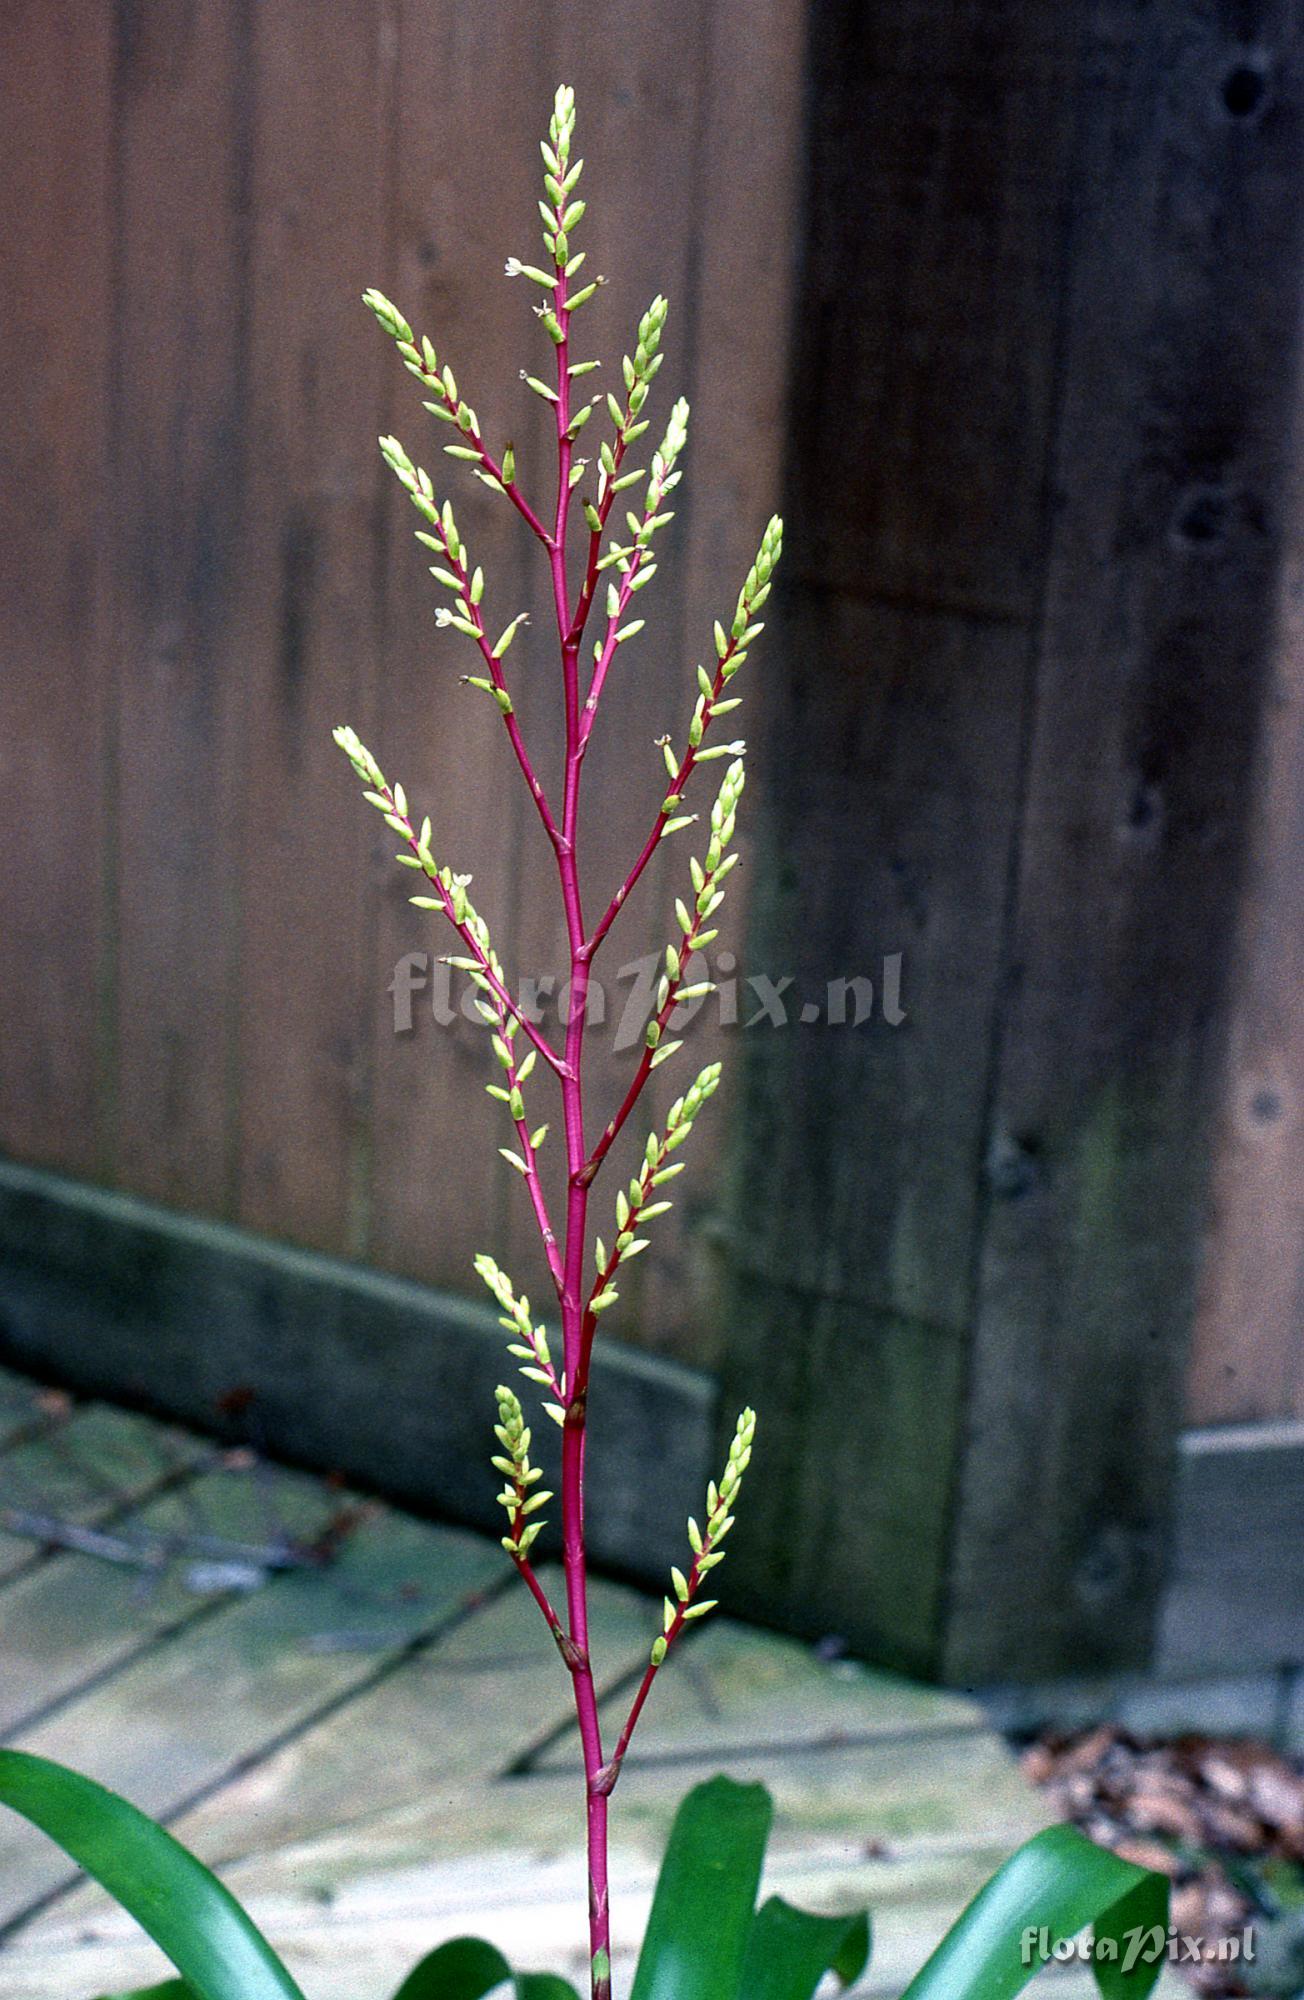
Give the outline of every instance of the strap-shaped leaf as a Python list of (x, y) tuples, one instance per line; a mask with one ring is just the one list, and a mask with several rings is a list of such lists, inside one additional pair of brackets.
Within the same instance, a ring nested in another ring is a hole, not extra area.
[(99, 2000), (196, 2000), (192, 1989), (181, 1979), (171, 1979), (143, 1988), (139, 1988), (114, 1995), (99, 1996)]
[[(1166, 1951), (1170, 1885), (1165, 1875), (1147, 1873), (1139, 1884), (1094, 1921), (1095, 1950), (1092, 1967), (1103, 2000), (1143, 2000), (1156, 1981)], [(1101, 1956), (1101, 1940), (1113, 1940), (1117, 1957)], [(1146, 1953), (1148, 1962), (1138, 1969), (1136, 1961), (1140, 1951)]]
[(974, 1898), (906, 1990), (903, 2000), (1011, 2000), (1043, 1965), (1042, 1945), (1073, 1937), (1090, 1922), (1099, 1937), (1113, 1939), (1120, 1950), (1117, 1960), (1093, 1960), (1104, 2000), (1145, 2000), (1160, 1971), (1161, 1953), (1149, 1964), (1141, 1947), (1145, 1932), (1155, 1923), (1166, 1926), (1168, 1881), (1092, 1844), (1072, 1827), (1060, 1825), (1044, 1830), (1018, 1849)]
[(738, 1992), (752, 1926), (757, 1891), (773, 1807), (763, 1785), (741, 1785), (719, 1776), (691, 1790), (678, 1809), (664, 1857), (630, 2000), (731, 2000)]
[(393, 2000), (481, 2000), (496, 1988), (512, 1979), (510, 1964), (496, 1948), (482, 1939), (466, 1937), (451, 1940), (438, 1947), (421, 1960), (406, 1977), (395, 1995)]
[(834, 1972), (845, 1987), (860, 1977), (870, 1957), (870, 1927), (866, 1911), (843, 1917), (816, 1915), (796, 1909), (779, 1897), (770, 1898), (757, 1912), (750, 1932), (738, 2000), (811, 2000), (825, 1972)]
[(466, 1937), (451, 1940), (433, 1950), (414, 1967), (396, 1993), (393, 2000), (481, 2000), (499, 1988), (511, 1985), (514, 2000), (579, 2000), (572, 1985), (557, 1975), (544, 1973), (514, 1974), (506, 1959), (492, 1944), (477, 1938)]
[(79, 1774), (29, 1753), (0, 1749), (0, 1799), (48, 1835), (131, 1914), (177, 1968), (197, 2000), (303, 2000), (299, 1987), (238, 1903), (210, 1871), (155, 1822), (120, 1797)]

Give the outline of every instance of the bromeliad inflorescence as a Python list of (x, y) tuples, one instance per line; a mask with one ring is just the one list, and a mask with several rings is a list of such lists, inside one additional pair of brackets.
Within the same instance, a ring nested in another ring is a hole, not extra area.
[[(695, 962), (716, 937), (744, 780), (743, 741), (715, 741), (713, 728), (740, 705), (731, 685), (757, 638), (783, 536), (779, 519), (770, 520), (728, 625), (715, 623), (713, 666), (697, 668), (697, 692), (681, 750), (662, 740), (665, 774), (644, 843), (597, 920), (586, 919), (580, 885), (578, 816), (583, 768), (604, 688), (622, 652), (645, 628), (635, 600), (658, 574), (657, 539), (670, 520), (688, 437), (689, 405), (680, 398), (645, 466), (631, 462), (651, 423), (645, 411), (661, 361), (667, 302), (658, 295), (639, 321), (634, 349), (622, 359), (620, 393), (584, 395), (579, 387), (599, 362), (572, 356), (573, 320), (603, 280), (578, 281), (586, 254), (572, 245), (586, 208), (577, 192), (584, 161), (573, 158), (574, 92), (559, 88), (543, 150), (543, 265), (510, 257), (506, 271), (538, 288), (535, 313), (554, 354), (552, 380), (522, 369), (522, 379), (553, 413), (556, 488), (546, 505), (526, 498), (512, 445), (494, 453), (450, 366), (379, 290), (363, 298), (424, 392), (424, 409), (450, 432), (442, 452), (509, 501), (546, 553), (555, 612), (566, 745), (562, 797), (554, 802), (538, 778), (512, 699), (507, 656), (526, 616), (518, 611), (496, 633), (486, 619), (487, 576), (467, 549), (451, 500), (395, 436), (380, 439), (381, 451), (422, 521), (416, 533), (443, 594), (434, 619), (473, 649), (478, 669), (463, 678), (493, 700), (555, 856), (570, 957), (570, 1004), (563, 1047), (555, 1047), (519, 1003), (463, 876), (435, 859), (431, 819), (415, 824), (402, 785), (392, 784), (350, 728), (335, 731), (371, 801), (400, 842), (397, 861), (425, 877), (413, 904), (448, 921), (462, 946), (448, 961), (471, 978), (496, 1067), (487, 1088), (514, 1127), (515, 1143), (500, 1150), (524, 1181), (539, 1229), (560, 1319), (560, 1354), (523, 1293), (487, 1253), (475, 1265), (498, 1305), (510, 1352), (561, 1432), (564, 1615), (551, 1603), (530, 1560), (547, 1500), (530, 1457), (531, 1430), (515, 1390), (498, 1387), (495, 1456), (509, 1526), (502, 1542), (541, 1608), (571, 1675), (585, 1766), (590, 1880), (590, 1957), (593, 2000), (610, 1995), (606, 1804), (655, 1676), (683, 1630), (714, 1607), (700, 1586), (721, 1561), (754, 1434), (755, 1414), (742, 1412), (720, 1484), (709, 1486), (704, 1524), (689, 1520), (687, 1569), (675, 1568), (648, 1668), (610, 1758), (605, 1757), (589, 1645), (584, 1509), (584, 1461), (589, 1373), (598, 1319), (618, 1302), (620, 1271), (650, 1245), (645, 1230), (672, 1205), (660, 1192), (683, 1167), (672, 1158), (721, 1079), (712, 1062), (670, 1107), (664, 1132), (650, 1134), (636, 1173), (615, 1196), (615, 1236), (588, 1243), (591, 1186), (655, 1069), (677, 1053), (676, 1010), (712, 990)], [(691, 855), (642, 1048), (626, 1093), (594, 1143), (588, 1139), (582, 1092), (588, 986), (596, 953), (660, 843), (695, 824), (685, 796), (697, 764), (729, 760), (709, 815), (706, 848)], [(528, 1115), (524, 1089), (541, 1061), (559, 1086), (566, 1161), (565, 1215), (555, 1228), (536, 1163), (549, 1128)], [(576, 451), (587, 425), (612, 425), (589, 458)]]
[[(524, 617), (518, 613), (492, 639), (485, 620), (486, 576), (467, 551), (451, 502), (394, 437), (381, 450), (419, 515), (442, 599), (435, 620), (479, 657), (469, 682), (492, 697), (556, 858), (572, 973), (564, 1045), (556, 1048), (517, 999), (466, 877), (436, 857), (434, 829), (348, 727), (335, 735), (422, 890), (410, 900), (453, 928), (488, 1044), (489, 1091), (514, 1130), (502, 1154), (524, 1182), (539, 1229), (560, 1320), (559, 1347), (525, 1294), (488, 1254), (476, 1259), (524, 1381), (562, 1431), (560, 1493), (544, 1491), (520, 1394), (498, 1385), (492, 1466), (502, 1476), (503, 1546), (541, 1610), (571, 1679), (582, 1747), (588, 1848), (589, 1988), (593, 2000), (612, 2000), (606, 1816), (632, 1736), (659, 1673), (684, 1632), (707, 1615), (755, 1437), (755, 1413), (744, 1409), (700, 1521), (691, 1519), (643, 1675), (610, 1756), (605, 1756), (589, 1642), (584, 1473), (590, 1361), (599, 1320), (618, 1304), (622, 1271), (651, 1245), (683, 1161), (674, 1157), (721, 1080), (718, 1063), (707, 1064), (646, 1139), (635, 1173), (614, 1195), (614, 1235), (588, 1242), (592, 1185), (653, 1071), (677, 1053), (678, 1010), (709, 989), (695, 961), (710, 943), (735, 857), (732, 845), (743, 786), (743, 743), (716, 741), (715, 724), (739, 706), (733, 682), (758, 634), (782, 537), (772, 519), (728, 623), (714, 626), (714, 666), (701, 666), (683, 750), (662, 742), (667, 778), (643, 845), (597, 921), (585, 916), (577, 857), (581, 775), (604, 685), (644, 623), (632, 601), (656, 575), (655, 547), (680, 476), (689, 411), (679, 402), (647, 467), (626, 463), (650, 427), (645, 411), (660, 361), (666, 301), (654, 299), (622, 368), (623, 392), (604, 399), (613, 430), (589, 460), (574, 449), (603, 399), (573, 393), (597, 362), (571, 358), (572, 320), (601, 281), (575, 285), (585, 255), (571, 246), (584, 212), (573, 145), (574, 93), (559, 90), (544, 151), (544, 267), (509, 259), (508, 270), (542, 290), (535, 311), (555, 356), (555, 382), (524, 376), (553, 414), (556, 496), (536, 511), (521, 486), (511, 445), (495, 457), (449, 366), (380, 292), (365, 300), (426, 394), (425, 409), (452, 433), (444, 452), (510, 503), (546, 551), (558, 634), (566, 744), (562, 795), (554, 802), (538, 779), (518, 722), (504, 663)], [(695, 1787), (677, 1811), (631, 1990), (632, 2000), (807, 2000), (832, 1977), (842, 1991), (859, 1980), (869, 1954), (868, 1911), (816, 1915), (772, 1896), (755, 1907), (773, 1805), (763, 1787), (719, 1778)], [(95, 1877), (170, 1957), (180, 1977), (148, 1990), (159, 2000), (304, 2000), (294, 1977), (227, 1889), (164, 1828), (101, 1784), (29, 1750), (0, 1749), (0, 1804), (23, 1815)], [(1069, 1941), (1089, 1921), (1102, 2000), (1148, 2000), (1163, 1954), (1119, 1952), (1131, 1937), (1169, 1938), (1167, 1872), (1152, 1873), (1059, 1825), (1035, 1834), (980, 1891), (908, 1987), (908, 2000), (1013, 2000), (1039, 1964), (1029, 1940)], [(659, 844), (695, 823), (685, 796), (697, 764), (729, 760), (673, 909), (654, 1005), (631, 1083), (600, 1137), (590, 1146), (582, 1097), (588, 986), (596, 953)], [(483, 1938), (454, 1937), (424, 1956), (395, 1996), (516, 1994), (519, 2000), (579, 2000), (572, 1984), (551, 1973), (519, 1973)], [(549, 1070), (561, 1095), (566, 1210), (555, 1231), (536, 1162), (548, 1133), (526, 1104)], [(531, 1560), (549, 1502), (560, 1499), (565, 1603), (555, 1608)], [(629, 492), (622, 528), (610, 522), (619, 495)], [(585, 524), (576, 549), (568, 538), (577, 509)]]

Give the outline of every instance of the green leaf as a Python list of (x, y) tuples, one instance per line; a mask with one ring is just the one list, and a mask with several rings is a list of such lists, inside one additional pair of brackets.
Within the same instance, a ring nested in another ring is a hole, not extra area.
[[(1098, 1948), (1101, 1940), (1110, 1937), (1117, 1947), (1117, 1959), (1093, 1958), (1093, 1971), (1103, 2000), (1144, 2000), (1156, 1981), (1167, 1946), (1169, 1883), (1165, 1875), (1147, 1873), (1140, 1883), (1094, 1921), (1094, 1936)], [(1128, 1969), (1129, 1941), (1138, 1934), (1154, 1933), (1156, 1925), (1164, 1937), (1152, 1964), (1137, 1963)]]
[(502, 1987), (511, 1986), (515, 2000), (578, 2000), (575, 1990), (566, 1980), (551, 1974), (513, 1974), (508, 1962), (494, 1946), (481, 1939), (466, 1937), (449, 1941), (434, 1950), (414, 1967), (394, 1996), (394, 2000), (478, 2000)]
[(452, 1940), (438, 1947), (421, 1960), (407, 1976), (395, 1995), (393, 2000), (478, 2000), (512, 1979), (511, 1967), (500, 1952), (484, 1940), (465, 1937)]
[(29, 1753), (0, 1749), (0, 1799), (48, 1835), (131, 1914), (177, 1968), (196, 2000), (302, 2000), (300, 1989), (238, 1903), (209, 1870), (145, 1814), (84, 1776)]
[(902, 2000), (1012, 2000), (1042, 1966), (1039, 1932), (1044, 1929), (1050, 1946), (1094, 1923), (1098, 1936), (1116, 1939), (1121, 1950), (1117, 1962), (1094, 1964), (1104, 2000), (1145, 2000), (1160, 1971), (1162, 1953), (1155, 1962), (1126, 1965), (1128, 1948), (1153, 1921), (1166, 1924), (1168, 1881), (1092, 1844), (1072, 1827), (1061, 1824), (1045, 1830), (1019, 1848), (975, 1897), (906, 1990)]
[(117, 1994), (100, 1996), (100, 2000), (195, 2000), (194, 1991), (184, 1980), (175, 1979)]
[(731, 2000), (739, 1991), (773, 1805), (763, 1785), (741, 1785), (719, 1776), (691, 1791), (678, 1810), (664, 1857), (630, 2000)]
[(776, 1896), (763, 1905), (753, 1920), (739, 1992), (740, 2000), (811, 2000), (825, 1972), (833, 1971), (845, 1987), (860, 1977), (870, 1959), (870, 1927), (866, 1911), (842, 1917), (816, 1915), (798, 1910)]

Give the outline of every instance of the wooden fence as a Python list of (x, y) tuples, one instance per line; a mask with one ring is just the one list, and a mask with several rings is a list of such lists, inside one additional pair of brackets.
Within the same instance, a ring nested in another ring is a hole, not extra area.
[[(1169, 1545), (1180, 1422), (1301, 1418), (1299, 1207), (1304, 1179), (1298, 463), (1301, 27), (1290, 0), (1078, 0), (1066, 5), (669, 0), (659, 9), (388, 0), (42, 0), (0, 16), (11, 107), (1, 142), (0, 223), (9, 260), (0, 747), (5, 787), (0, 1145), (15, 1158), (466, 1293), (471, 1254), (488, 1243), (524, 1275), (534, 1257), (469, 1026), (394, 1028), (389, 976), (404, 953), (429, 948), (329, 732), (347, 718), (405, 781), (528, 973), (561, 965), (547, 854), (509, 773), (495, 713), (458, 678), (375, 433), (422, 434), (417, 399), (356, 297), (377, 282), (451, 360), (492, 438), (513, 437), (527, 483), (544, 458), (541, 416), (516, 376), (539, 342), (501, 258), (531, 252), (538, 132), (556, 76), (576, 82), (588, 176), (593, 349), (615, 357), (656, 289), (673, 300), (659, 396), (693, 401), (691, 460), (657, 645), (621, 675), (588, 778), (602, 889), (659, 796), (657, 736), (681, 727), (696, 665), (780, 488), (792, 523), (785, 597), (752, 686), (754, 874), (748, 964), (810, 996), (857, 975), (881, 988), (869, 1022), (705, 1033), (702, 1059), (727, 1043), (743, 1086), (694, 1160), (663, 1258), (644, 1260), (620, 1336), (722, 1378), (725, 1405), (763, 1382), (779, 1420), (735, 1588), (756, 1612), (955, 1678), (1149, 1658)], [(497, 609), (545, 611), (541, 580), (507, 510), (472, 484), (458, 510)], [(654, 870), (629, 918), (622, 964), (657, 944), (671, 878)], [(546, 765), (557, 753), (550, 687), (522, 665), (519, 709)], [(903, 1023), (883, 1020), (882, 959), (901, 954)]]
[[(475, 1251), (492, 1244), (510, 1267), (534, 1261), (472, 1026), (439, 1029), (418, 993), (412, 1033), (395, 1035), (389, 981), (404, 953), (447, 948), (405, 903), (407, 884), (330, 735), (349, 719), (434, 817), (441, 853), (466, 870), (522, 975), (564, 968), (552, 860), (514, 776), (495, 709), (457, 680), (470, 664), (455, 635), (439, 635), (410, 511), (376, 453), (376, 433), (396, 429), (445, 469), (413, 385), (358, 300), (371, 282), (393, 294), (459, 372), (491, 438), (514, 437), (526, 484), (546, 476), (545, 417), (517, 375), (547, 355), (527, 286), (503, 279), (504, 256), (535, 254), (538, 147), (557, 75), (577, 83), (590, 188), (589, 267), (614, 279), (588, 310), (584, 336), (613, 368), (656, 290), (672, 299), (659, 406), (686, 392), (694, 407), (691, 471), (664, 576), (658, 640), (618, 676), (588, 768), (592, 899), (610, 891), (645, 834), (665, 783), (656, 737), (683, 727), (714, 617), (732, 601), (779, 489), (801, 89), (801, 9), (610, 8), (597, 36), (574, 6), (433, 6), (429, 0), (170, 0), (117, 7), (68, 3), (4, 10), (2, 54), (10, 82), (2, 221), (13, 274), (6, 379), (19, 386), (7, 440), (4, 741), (7, 847), (0, 1142), (13, 1155), (465, 1292)], [(462, 528), (487, 573), (493, 617), (546, 608), (546, 575), (511, 512), (468, 478), (456, 483)], [(649, 1345), (697, 1348), (682, 1236), (639, 1304)], [(515, 647), (523, 724), (546, 772), (556, 761), (558, 724), (544, 641), (532, 663), (528, 636)], [(613, 971), (658, 945), (669, 877), (656, 866), (609, 950)], [(683, 1215), (709, 1204), (712, 1170), (699, 1156)], [(625, 1055), (599, 1076), (610, 1095), (630, 1064)]]

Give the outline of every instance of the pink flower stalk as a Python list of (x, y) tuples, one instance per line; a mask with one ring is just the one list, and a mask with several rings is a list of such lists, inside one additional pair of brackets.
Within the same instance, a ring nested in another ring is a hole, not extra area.
[[(690, 1567), (674, 1570), (660, 1635), (611, 1755), (605, 1752), (590, 1651), (584, 1506), (588, 1384), (598, 1319), (617, 1299), (619, 1269), (648, 1246), (638, 1232), (671, 1205), (659, 1192), (681, 1169), (673, 1157), (719, 1080), (720, 1065), (711, 1063), (669, 1110), (665, 1132), (648, 1136), (639, 1170), (616, 1198), (612, 1247), (593, 1241), (596, 1276), (588, 1281), (589, 1207), (596, 1176), (655, 1068), (681, 1046), (667, 1035), (679, 1004), (711, 990), (689, 967), (717, 934), (710, 925), (736, 857), (730, 850), (744, 779), (742, 742), (707, 743), (712, 724), (739, 705), (729, 686), (763, 627), (758, 622), (781, 546), (782, 523), (771, 519), (727, 630), (716, 624), (714, 672), (698, 667), (698, 693), (682, 754), (663, 746), (668, 782), (642, 847), (599, 918), (587, 921), (580, 888), (579, 817), (583, 768), (602, 694), (618, 653), (643, 627), (632, 600), (656, 575), (655, 535), (673, 517), (665, 505), (678, 482), (690, 411), (681, 399), (646, 472), (627, 467), (627, 454), (649, 428), (643, 411), (660, 357), (667, 302), (658, 296), (640, 322), (636, 349), (623, 363), (624, 400), (605, 398), (615, 437), (600, 446), (596, 476), (575, 453), (576, 440), (602, 399), (577, 397), (577, 385), (597, 363), (571, 360), (571, 324), (597, 283), (575, 284), (585, 257), (570, 246), (586, 205), (574, 195), (584, 162), (572, 160), (574, 92), (559, 88), (543, 152), (545, 270), (510, 259), (507, 272), (538, 284), (544, 299), (535, 310), (555, 349), (555, 382), (524, 378), (554, 410), (556, 497), (537, 512), (517, 484), (514, 452), (493, 457), (451, 371), (383, 294), (369, 290), (364, 299), (429, 397), (424, 408), (458, 433), (445, 450), (509, 500), (546, 552), (551, 577), (565, 719), (565, 761), (559, 811), (544, 791), (517, 721), (503, 663), (524, 615), (492, 641), (482, 613), (485, 579), (465, 550), (449, 500), (437, 504), (433, 483), (394, 437), (381, 439), (382, 452), (424, 520), (417, 537), (435, 556), (432, 573), (454, 602), (436, 616), (475, 645), (483, 671), (467, 678), (494, 700), (556, 860), (569, 954), (571, 1006), (559, 1052), (519, 1006), (464, 879), (434, 859), (430, 820), (414, 825), (403, 788), (386, 780), (376, 760), (349, 728), (335, 731), (373, 803), (402, 843), (399, 862), (422, 873), (430, 890), (410, 900), (448, 920), (464, 948), (452, 962), (471, 977), (502, 1075), (488, 1090), (506, 1106), (518, 1143), (503, 1153), (524, 1179), (561, 1312), (560, 1366), (527, 1300), (489, 1256), (476, 1266), (497, 1301), (523, 1376), (550, 1397), (543, 1408), (560, 1426), (564, 1615), (551, 1604), (530, 1560), (547, 1494), (529, 1457), (531, 1432), (514, 1390), (499, 1387), (494, 1467), (504, 1475), (505, 1547), (542, 1612), (571, 1678), (585, 1773), (592, 2000), (611, 2000), (607, 1805), (654, 1678), (685, 1626), (713, 1608), (699, 1587), (720, 1561), (752, 1443), (754, 1415), (743, 1411), (720, 1485), (709, 1485), (704, 1528), (689, 1521)], [(730, 759), (711, 813), (707, 850), (689, 863), (692, 894), (676, 903), (677, 936), (669, 945), (644, 1046), (621, 1105), (591, 1144), (583, 1087), (587, 998), (594, 958), (659, 843), (691, 825), (683, 794), (698, 764)], [(548, 1127), (530, 1128), (523, 1093), (539, 1057), (559, 1082), (566, 1161), (566, 1215), (555, 1230), (536, 1164)], [(642, 505), (624, 514), (629, 539), (608, 531), (616, 496), (643, 485)], [(574, 590), (569, 537), (577, 505), (585, 526)], [(586, 668), (581, 659), (604, 575), (608, 580)]]

